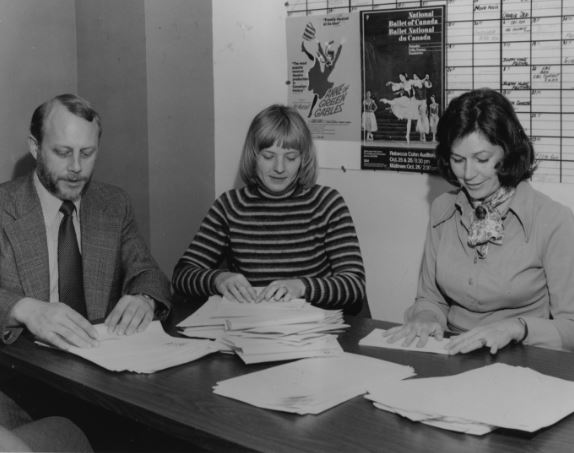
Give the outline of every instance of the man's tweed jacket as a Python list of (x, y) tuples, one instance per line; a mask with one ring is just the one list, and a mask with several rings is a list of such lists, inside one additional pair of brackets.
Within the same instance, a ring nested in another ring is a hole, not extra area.
[[(92, 181), (82, 198), (80, 211), (82, 255), (84, 282), (88, 320), (100, 320), (108, 314), (122, 295), (146, 293), (158, 302), (165, 313), (170, 306), (170, 283), (152, 258), (146, 245), (137, 232), (130, 202), (125, 192), (116, 187)], [(15, 303), (25, 296), (36, 298), (45, 301), (49, 301), (49, 270), (46, 231), (40, 203), (31, 174), (0, 185), (0, 332), (3, 342), (12, 343), (21, 332), (22, 328), (11, 328), (7, 325), (8, 315)]]

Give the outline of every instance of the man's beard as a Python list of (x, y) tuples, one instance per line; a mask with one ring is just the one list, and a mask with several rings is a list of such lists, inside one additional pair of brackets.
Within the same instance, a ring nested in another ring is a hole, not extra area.
[[(46, 166), (42, 157), (41, 153), (38, 153), (37, 159), (36, 170), (39, 179), (42, 184), (48, 191), (61, 200), (65, 200), (76, 201), (84, 194), (88, 187), (92, 177), (86, 178), (76, 178), (78, 179), (70, 178), (59, 178), (49, 171)], [(84, 184), (79, 192), (75, 191), (70, 192), (70, 191), (65, 192), (60, 189), (58, 185), (58, 181), (67, 181), (65, 180), (74, 181), (84, 181)]]

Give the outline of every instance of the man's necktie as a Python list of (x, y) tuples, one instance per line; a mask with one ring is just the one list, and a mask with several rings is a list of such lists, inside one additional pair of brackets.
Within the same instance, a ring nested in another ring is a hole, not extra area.
[(59, 297), (60, 301), (70, 306), (86, 318), (86, 309), (83, 282), (82, 259), (80, 253), (73, 223), (73, 214), (75, 210), (75, 206), (72, 201), (67, 200), (62, 203), (60, 210), (63, 216), (59, 229), (58, 240), (58, 273)]

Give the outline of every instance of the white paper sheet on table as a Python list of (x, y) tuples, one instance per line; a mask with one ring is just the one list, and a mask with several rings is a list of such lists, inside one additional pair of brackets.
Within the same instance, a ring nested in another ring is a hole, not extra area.
[(100, 341), (99, 347), (89, 348), (82, 348), (72, 347), (68, 351), (111, 371), (131, 371), (139, 373), (150, 373), (192, 361), (218, 350), (218, 346), (213, 341), (173, 337), (164, 332), (162, 325), (159, 321), (153, 321), (148, 326), (145, 331), (131, 335), (119, 335), (109, 334), (104, 324), (94, 325), (99, 335)]
[(417, 339), (416, 339), (408, 346), (402, 346), (402, 339), (395, 343), (387, 343), (388, 338), (381, 335), (386, 331), (386, 329), (375, 329), (362, 339), (360, 340), (359, 345), (364, 346), (370, 346), (419, 352), (427, 352), (439, 354), (449, 354), (445, 349), (445, 346), (448, 341), (448, 339), (438, 340), (433, 337), (429, 337), (427, 343), (422, 347), (416, 347)]
[(553, 424), (574, 411), (574, 382), (545, 375), (528, 368), (497, 363), (455, 375), (443, 377), (414, 379), (382, 385), (372, 383), (367, 398), (377, 403), (379, 407), (383, 407), (415, 420), (442, 423), (444, 428), (448, 428), (448, 421), (520, 430), (532, 432)]
[(356, 396), (364, 394), (371, 383), (375, 381), (383, 383), (396, 381), (414, 375), (413, 368), (365, 356), (347, 353), (334, 357), (304, 359), (219, 382), (214, 387), (214, 393), (245, 402), (258, 407), (300, 414), (317, 414)]

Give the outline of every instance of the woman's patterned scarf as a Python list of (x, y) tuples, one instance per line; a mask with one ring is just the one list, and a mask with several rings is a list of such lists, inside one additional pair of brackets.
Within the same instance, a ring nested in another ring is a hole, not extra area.
[(502, 187), (483, 200), (471, 201), (474, 210), (471, 215), (471, 223), (469, 229), (467, 244), (473, 248), (474, 246), (479, 258), (484, 259), (487, 255), (489, 243), (501, 245), (504, 231), (502, 220), (506, 212), (501, 212), (496, 208), (503, 204), (513, 196), (515, 192), (515, 188)]

